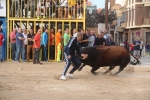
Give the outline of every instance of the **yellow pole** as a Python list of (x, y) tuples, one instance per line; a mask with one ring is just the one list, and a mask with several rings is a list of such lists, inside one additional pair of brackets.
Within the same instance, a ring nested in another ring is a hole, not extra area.
[(47, 43), (48, 47), (48, 61), (49, 59), (51, 54), (50, 53), (50, 21), (48, 21), (48, 31), (49, 29), (48, 34), (48, 45)]
[[(57, 49), (56, 42), (56, 38), (55, 39), (55, 61), (57, 61)], [(55, 23), (55, 37), (56, 37), (57, 27), (57, 20)]]
[[(63, 61), (64, 55), (63, 54), (64, 50), (64, 46), (63, 43), (64, 45), (63, 40), (62, 38), (62, 59)], [(64, 32), (64, 20), (62, 23), (62, 36), (63, 38)]]
[(84, 10), (83, 14), (84, 12), (83, 21), (83, 28), (85, 31), (86, 27), (86, 13), (85, 15), (86, 7), (86, 0), (84, 0)]
[(71, 37), (71, 22), (69, 22), (69, 33)]
[(78, 33), (78, 22), (76, 22), (76, 27)]

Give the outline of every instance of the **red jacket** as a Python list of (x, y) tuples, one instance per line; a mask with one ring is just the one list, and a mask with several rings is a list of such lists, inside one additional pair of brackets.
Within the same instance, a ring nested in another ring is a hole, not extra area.
[(0, 35), (0, 46), (2, 46), (2, 42), (4, 41), (2, 41), (4, 38), (1, 32)]

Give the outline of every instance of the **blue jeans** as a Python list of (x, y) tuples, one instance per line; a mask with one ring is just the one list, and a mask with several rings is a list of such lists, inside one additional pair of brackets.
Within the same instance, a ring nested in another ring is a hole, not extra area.
[(19, 61), (21, 52), (23, 47), (22, 45), (16, 45), (16, 55), (15, 60), (18, 61)]
[(0, 46), (0, 60), (2, 60), (2, 46)]
[(73, 55), (73, 57), (72, 55), (70, 59), (67, 58), (67, 54), (64, 52), (65, 62), (66, 60), (66, 66), (64, 68), (62, 75), (65, 75), (67, 71), (71, 64), (72, 61), (74, 65), (74, 67), (72, 69), (69, 73), (72, 74), (81, 66), (81, 62), (78, 57)]
[(12, 55), (11, 59), (14, 60), (15, 60), (16, 48), (16, 43), (11, 43), (11, 47)]
[(22, 60), (24, 61), (26, 58), (26, 47), (24, 46), (22, 46)]

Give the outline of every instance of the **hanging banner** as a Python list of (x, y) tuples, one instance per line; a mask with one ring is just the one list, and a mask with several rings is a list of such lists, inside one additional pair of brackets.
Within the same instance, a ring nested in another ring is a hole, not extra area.
[(0, 0), (0, 17), (6, 17), (6, 0)]

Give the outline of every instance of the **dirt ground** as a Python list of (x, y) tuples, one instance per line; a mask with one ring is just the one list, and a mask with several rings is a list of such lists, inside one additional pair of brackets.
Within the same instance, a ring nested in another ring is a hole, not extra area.
[[(45, 63), (42, 65), (34, 65), (31, 63), (15, 63), (11, 61), (7, 61), (7, 62), (0, 63), (0, 100), (150, 100), (150, 67), (146, 66), (135, 66), (134, 69), (135, 72), (128, 71), (129, 67), (125, 67), (127, 68), (121, 73), (117, 76), (106, 75), (102, 75), (102, 73), (106, 70), (105, 68), (101, 68), (98, 70), (99, 74), (95, 76), (90, 73), (91, 68), (87, 65), (81, 72), (77, 71), (73, 74), (77, 77), (74, 79), (68, 79), (65, 81), (59, 80), (59, 78), (65, 64), (66, 63), (59, 63), (53, 62)], [(115, 68), (112, 72), (116, 72), (119, 68)]]

